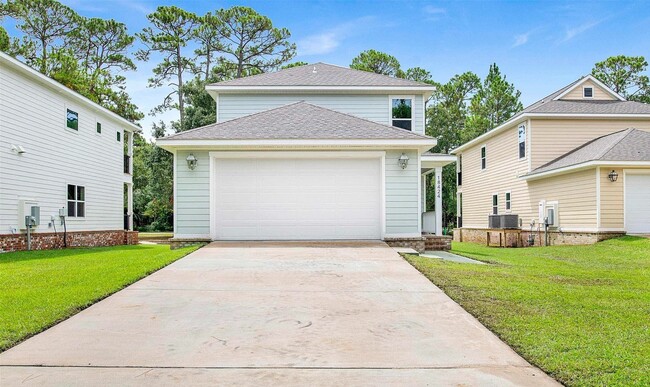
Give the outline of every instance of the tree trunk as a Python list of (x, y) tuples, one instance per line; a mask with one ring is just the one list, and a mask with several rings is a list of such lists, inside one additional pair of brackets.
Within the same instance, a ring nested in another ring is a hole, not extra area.
[(182, 131), (184, 128), (184, 109), (183, 90), (182, 67), (183, 67), (182, 62), (180, 46), (177, 46), (176, 49), (177, 58), (178, 94), (179, 102), (180, 124), (180, 130)]

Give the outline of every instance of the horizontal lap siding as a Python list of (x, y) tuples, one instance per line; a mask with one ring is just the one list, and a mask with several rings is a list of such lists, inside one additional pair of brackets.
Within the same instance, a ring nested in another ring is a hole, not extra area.
[(529, 182), (530, 202), (530, 213), (537, 218), (538, 210), (538, 204), (540, 200), (553, 201), (558, 201), (558, 215), (560, 228), (597, 228), (596, 204), (597, 200), (596, 181), (596, 168), (586, 170), (542, 179)]
[[(301, 101), (305, 101), (312, 104), (336, 111), (384, 124), (390, 124), (390, 112), (389, 95), (352, 95), (330, 94), (271, 94), (267, 95), (229, 94), (220, 94), (218, 100), (218, 115), (217, 122), (222, 122), (259, 112), (283, 106)], [(424, 128), (423, 95), (416, 95), (413, 104), (413, 132), (424, 134)]]
[[(210, 231), (210, 203), (209, 174), (209, 152), (205, 151), (178, 151), (176, 157), (176, 190), (175, 199), (176, 211), (175, 215), (176, 229), (177, 236), (188, 235), (209, 237)], [(199, 160), (194, 170), (190, 170), (187, 165), (186, 159), (190, 152)]]
[[(589, 100), (587, 101), (596, 100), (613, 100), (617, 99), (604, 90), (599, 86), (592, 82), (585, 82), (574, 89), (563, 97), (560, 99), (567, 100)], [(584, 98), (583, 93), (583, 87), (593, 87), (593, 98)]]
[[(526, 173), (528, 165), (527, 159), (518, 160), (518, 146), (517, 127), (521, 122), (517, 124), (496, 136), (467, 150), (462, 152), (462, 163), (463, 183), (460, 189), (462, 193), (462, 215), (464, 227), (482, 228), (488, 226), (488, 216), (492, 211), (492, 195), (498, 192), (499, 200), (499, 214), (505, 213), (505, 192), (510, 190), (512, 202), (511, 214), (518, 214), (526, 219), (529, 215), (528, 190), (526, 182), (517, 177)], [(481, 148), (484, 144), (486, 146), (487, 166), (485, 170), (481, 170)], [(527, 154), (529, 150), (527, 146)]]
[(531, 125), (533, 129), (531, 133), (533, 142), (532, 161), (532, 168), (534, 169), (553, 160), (595, 138), (629, 128), (635, 128), (650, 131), (650, 120), (629, 120), (595, 119), (553, 120), (533, 119)]
[[(195, 170), (191, 172), (187, 167), (186, 158), (190, 151), (178, 151), (176, 161), (176, 232), (177, 236), (188, 235), (200, 235), (209, 236), (210, 231), (209, 216), (210, 211), (209, 164), (209, 151), (196, 151), (192, 152), (199, 161)], [(386, 156), (385, 175), (386, 191), (386, 233), (391, 234), (411, 234), (419, 232), (418, 183), (419, 176), (417, 161), (417, 153), (413, 151), (404, 151), (410, 159), (407, 169), (403, 171), (398, 164), (398, 159), (403, 151), (387, 151)]]
[[(86, 191), (86, 215), (84, 219), (67, 218), (67, 228), (71, 231), (123, 229), (124, 182), (131, 179), (123, 174), (123, 142), (116, 141), (116, 132), (123, 129), (113, 118), (88, 107), (70, 102), (64, 95), (57, 92), (3, 66), (0, 70), (0, 154), (0, 234), (9, 233), (11, 228), (19, 226), (18, 203), (20, 199), (36, 200), (41, 207), (41, 220), (37, 232), (54, 232), (54, 227), (47, 227), (51, 216), (58, 218), (59, 208), (67, 206), (67, 184), (83, 185)], [(66, 128), (66, 107), (79, 113), (79, 131), (73, 131)], [(27, 153), (19, 156), (11, 151), (11, 144), (22, 146)], [(96, 121), (102, 122), (102, 134), (96, 134)], [(57, 231), (61, 230), (57, 219)]]
[[(414, 234), (419, 232), (418, 182), (420, 178), (417, 161), (418, 155), (416, 151), (387, 151), (385, 160), (386, 208), (386, 233), (390, 235), (395, 234)], [(403, 152), (409, 157), (409, 162), (407, 167), (404, 171), (397, 162)]]

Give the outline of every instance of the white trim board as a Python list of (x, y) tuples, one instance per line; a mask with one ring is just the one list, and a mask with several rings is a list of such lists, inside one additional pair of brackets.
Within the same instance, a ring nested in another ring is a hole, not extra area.
[(589, 161), (589, 162), (577, 164), (565, 167), (519, 177), (524, 180), (534, 180), (546, 177), (570, 173), (599, 166), (609, 166), (632, 167), (650, 167), (650, 161), (635, 161), (637, 162), (629, 161)]

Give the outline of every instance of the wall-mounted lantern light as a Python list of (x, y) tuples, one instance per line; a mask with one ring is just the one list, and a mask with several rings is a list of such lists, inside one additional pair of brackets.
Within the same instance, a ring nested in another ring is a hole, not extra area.
[(616, 182), (618, 177), (618, 173), (614, 170), (613, 170), (609, 173), (608, 177), (611, 182)]
[(198, 159), (191, 153), (187, 156), (186, 160), (188, 165), (188, 167), (190, 170), (194, 170), (196, 168), (198, 161)]
[(398, 160), (399, 165), (402, 169), (406, 169), (408, 165), (409, 157), (404, 153), (402, 153)]

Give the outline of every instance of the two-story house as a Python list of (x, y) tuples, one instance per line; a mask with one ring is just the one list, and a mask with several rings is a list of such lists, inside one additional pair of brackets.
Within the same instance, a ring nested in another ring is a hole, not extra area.
[(650, 105), (626, 100), (592, 76), (585, 76), (526, 108), (507, 122), (452, 151), (458, 158), (458, 226), (455, 235), (456, 240), (485, 242), (490, 227), (488, 215), (507, 214), (518, 215), (524, 236), (518, 241), (510, 240), (505, 244), (529, 245), (531, 229), (537, 245), (546, 241), (545, 230), (550, 244), (573, 244), (590, 243), (626, 233), (650, 233)]
[[(431, 85), (322, 63), (317, 63), (208, 85), (206, 88), (216, 101), (217, 123), (159, 139), (157, 144), (174, 154), (175, 213), (173, 242), (204, 240), (305, 240), (379, 239), (424, 250), (422, 219), (425, 198), (424, 175), (438, 171), (436, 189), (441, 190), (441, 167), (455, 160), (453, 156), (426, 153), (437, 141), (425, 135), (425, 102), (434, 89)], [(434, 234), (442, 234), (442, 211), (438, 211), (430, 231)], [(436, 195), (437, 209), (442, 207), (441, 195)]]
[[(0, 52), (0, 251), (87, 246), (103, 246), (137, 242), (137, 233), (128, 232), (132, 229), (132, 165), (131, 161), (133, 133), (139, 130), (137, 126), (24, 64), (12, 57)], [(25, 217), (29, 217), (31, 224), (27, 228)]]

